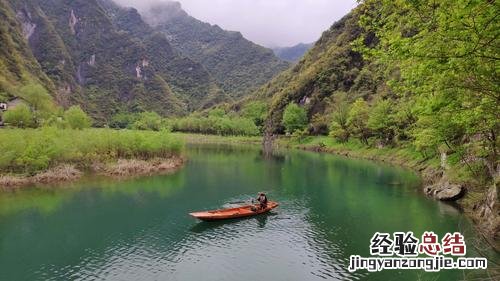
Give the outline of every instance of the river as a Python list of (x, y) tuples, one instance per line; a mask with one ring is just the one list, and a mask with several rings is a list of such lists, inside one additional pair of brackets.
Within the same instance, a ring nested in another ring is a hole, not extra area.
[[(443, 236), (446, 232), (463, 231), (468, 242), (476, 238), (467, 220), (452, 206), (425, 198), (420, 191), (419, 178), (410, 171), (367, 161), (347, 159), (338, 156), (298, 151), (285, 151), (265, 159), (258, 147), (209, 145), (189, 146), (186, 151), (189, 160), (183, 169), (173, 174), (119, 181), (102, 178), (91, 178), (54, 188), (35, 189), (0, 194), (0, 280), (229, 280), (431, 280), (456, 280), (465, 276), (463, 271), (442, 271), (438, 273), (425, 273), (421, 271), (389, 270), (376, 273), (361, 271), (352, 273), (347, 270), (349, 255), (369, 256), (370, 239), (375, 232), (413, 231), (418, 238), (427, 229)], [(188, 212), (228, 206), (229, 202), (246, 200), (259, 191), (266, 191), (271, 199), (279, 202), (281, 206), (270, 214), (248, 219), (213, 223), (199, 222), (189, 216)], [(473, 247), (468, 246), (468, 256), (476, 256)]]

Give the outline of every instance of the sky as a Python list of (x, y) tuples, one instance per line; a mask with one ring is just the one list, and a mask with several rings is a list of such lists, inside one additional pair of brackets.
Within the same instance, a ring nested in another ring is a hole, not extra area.
[[(189, 14), (198, 19), (212, 24), (216, 24), (226, 30), (239, 31), (249, 40), (268, 47), (279, 47), (292, 46), (299, 43), (309, 43), (317, 40), (323, 31), (327, 30), (332, 24), (356, 6), (356, 0), (178, 0)], [(142, 9), (153, 3), (169, 0), (114, 0), (125, 6), (131, 6)]]

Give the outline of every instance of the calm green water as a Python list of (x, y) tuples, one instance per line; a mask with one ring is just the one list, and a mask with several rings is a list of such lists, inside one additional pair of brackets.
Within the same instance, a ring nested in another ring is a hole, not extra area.
[[(258, 148), (214, 146), (188, 147), (189, 161), (184, 169), (172, 175), (150, 177), (123, 182), (100, 179), (93, 179), (55, 190), (34, 190), (0, 195), (0, 280), (285, 280), (456, 280), (464, 276), (462, 271), (448, 271), (435, 274), (426, 274), (415, 271), (384, 271), (373, 275), (365, 271), (349, 273), (347, 269), (349, 256), (353, 254), (368, 256), (370, 239), (374, 232), (414, 231), (418, 237), (427, 229), (440, 234), (469, 229), (469, 224), (453, 207), (427, 199), (419, 193), (418, 178), (410, 172), (365, 161), (349, 160), (330, 155), (291, 151), (264, 160)], [(266, 190), (272, 199), (280, 202), (281, 206), (271, 214), (253, 218), (222, 223), (201, 223), (188, 216), (188, 212), (216, 208), (254, 196), (260, 190)], [(473, 234), (466, 233), (466, 239), (474, 239)], [(469, 246), (469, 255), (477, 256)]]

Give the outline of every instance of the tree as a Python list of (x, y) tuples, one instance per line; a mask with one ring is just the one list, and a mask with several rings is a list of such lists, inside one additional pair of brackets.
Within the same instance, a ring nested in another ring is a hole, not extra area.
[(225, 113), (224, 109), (220, 108), (214, 108), (216, 109), (212, 109), (208, 114), (209, 117), (213, 117), (220, 118), (224, 116), (225, 116), (226, 112)]
[(246, 118), (251, 119), (254, 121), (255, 125), (259, 126), (259, 127), (263, 125), (268, 109), (268, 107), (266, 103), (258, 101), (254, 101), (249, 103), (245, 105), (242, 111), (242, 116)]
[(123, 129), (131, 127), (138, 118), (139, 117), (137, 114), (125, 113), (118, 113), (114, 115), (113, 115), (109, 124), (111, 128)]
[(80, 129), (88, 128), (90, 127), (92, 122), (89, 116), (78, 106), (73, 106), (68, 109), (68, 110), (64, 112), (64, 119), (67, 123), (70, 128), (75, 129)]
[(347, 94), (343, 92), (336, 94), (334, 100), (332, 117), (332, 121), (330, 125), (330, 136), (335, 138), (342, 142), (348, 141), (350, 134), (348, 126), (348, 122), (350, 107), (347, 98)]
[(42, 119), (47, 119), (54, 110), (55, 106), (52, 98), (45, 88), (41, 85), (36, 83), (29, 83), (19, 89), (19, 96), (27, 102), (31, 108), (35, 125), (38, 126), (42, 121)]
[(154, 112), (143, 112), (139, 114), (139, 118), (134, 123), (132, 126), (133, 129), (140, 130), (145, 130), (160, 131), (164, 126), (163, 119), (158, 113)]
[(360, 139), (363, 143), (368, 144), (369, 131), (367, 126), (367, 122), (369, 117), (369, 108), (368, 104), (364, 100), (360, 98), (355, 101), (352, 105), (348, 117), (347, 122), (349, 129), (352, 133), (352, 135)]
[[(443, 144), (457, 151), (466, 150), (485, 161), (491, 176), (496, 176), (493, 168), (498, 164), (500, 95), (500, 85), (498, 81), (498, 47), (499, 43), (498, 22), (498, 1), (468, 1), (446, 0), (437, 1), (425, 0), (418, 1), (366, 0), (362, 7), (364, 16), (360, 22), (369, 34), (376, 34), (379, 41), (377, 48), (363, 53), (375, 57), (389, 68), (398, 70), (399, 75), (391, 81), (392, 88), (404, 95), (414, 97), (415, 103), (416, 125), (413, 130), (416, 146), (430, 150), (425, 140), (433, 144), (432, 149), (436, 150), (438, 146)], [(472, 147), (480, 147), (479, 152), (468, 149)]]
[(5, 112), (2, 117), (5, 123), (11, 126), (17, 127), (20, 128), (24, 128), (31, 127), (33, 124), (33, 117), (31, 112), (29, 108), (26, 104), (21, 103), (13, 108)]
[(394, 120), (392, 114), (393, 114), (392, 110), (393, 106), (392, 102), (388, 100), (379, 100), (371, 109), (367, 123), (367, 127), (372, 131), (377, 138), (386, 142), (391, 142), (394, 137)]
[(303, 130), (307, 125), (308, 120), (306, 110), (294, 103), (290, 103), (285, 109), (283, 116), (282, 123), (285, 127), (287, 133), (292, 133), (298, 130)]

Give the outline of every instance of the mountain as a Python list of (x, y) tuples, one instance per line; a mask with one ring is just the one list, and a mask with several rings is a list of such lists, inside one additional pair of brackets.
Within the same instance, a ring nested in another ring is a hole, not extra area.
[(274, 76), (289, 67), (288, 63), (277, 58), (271, 50), (253, 43), (243, 37), (241, 33), (223, 30), (219, 26), (206, 23), (196, 19), (186, 13), (178, 2), (163, 2), (141, 12), (145, 20), (158, 31), (164, 33), (173, 46), (189, 57), (203, 65), (217, 81), (218, 85), (231, 97), (237, 98), (247, 95), (268, 81)]
[(291, 47), (277, 47), (273, 48), (273, 53), (281, 59), (290, 62), (295, 62), (299, 61), (308, 50), (314, 46), (314, 43), (300, 43), (296, 45)]
[[(352, 101), (359, 97), (367, 98), (385, 90), (384, 84), (381, 75), (373, 65), (364, 61), (361, 54), (353, 49), (352, 44), (362, 35), (362, 30), (358, 23), (359, 13), (351, 12), (333, 25), (330, 29), (324, 32), (321, 37), (315, 44), (296, 65), (277, 76), (271, 81), (256, 91), (251, 99), (264, 100), (270, 104), (268, 116), (267, 129), (273, 131), (283, 131), (281, 120), (284, 108), (291, 102), (302, 104), (306, 110), (310, 119), (315, 115), (326, 116), (332, 98), (339, 92), (346, 92)], [(368, 38), (365, 43), (369, 46), (374, 38)]]
[[(120, 8), (107, 0), (0, 0), (3, 15), (0, 19), (2, 30), (2, 42), (6, 42), (9, 49), (8, 53), (2, 46), (3, 53), (0, 59), (8, 64), (0, 74), (0, 81), (18, 81), (1, 84), (18, 84), (32, 76), (48, 85), (52, 83), (56, 100), (60, 105), (81, 104), (101, 125), (112, 115), (118, 112), (153, 110), (164, 115), (182, 114), (197, 109), (210, 106), (227, 99), (227, 97), (204, 67), (173, 48), (163, 34), (156, 32), (143, 22), (136, 10)], [(12, 93), (14, 89), (2, 86), (2, 90)]]
[(15, 14), (8, 3), (4, 0), (0, 0), (0, 83), (0, 101), (4, 101), (12, 97), (16, 89), (22, 85), (31, 81), (36, 81), (43, 84), (48, 88), (53, 88), (53, 84), (43, 71), (41, 67), (33, 55), (22, 33), (29, 34), (33, 27), (29, 25), (21, 26), (16, 18)]
[[(328, 151), (349, 155), (353, 150), (363, 157), (372, 157), (406, 164), (422, 173), (424, 180), (424, 193), (437, 199), (455, 201), (478, 223), (483, 234), (498, 248), (500, 225), (498, 218), (499, 146), (499, 111), (498, 62), (499, 54), (498, 25), (492, 24), (498, 18), (498, 4), (494, 1), (474, 1), (458, 6), (454, 0), (430, 1), (388, 1), (368, 0), (362, 2), (351, 12), (325, 31), (309, 52), (293, 67), (277, 76), (248, 98), (234, 105), (235, 112), (259, 104), (269, 106), (265, 123), (266, 142), (286, 130), (292, 134), (291, 142), (303, 147), (309, 142), (309, 149)], [(315, 139), (307, 136), (320, 134), (329, 136)]]

